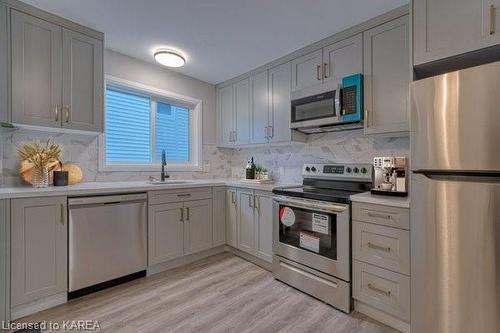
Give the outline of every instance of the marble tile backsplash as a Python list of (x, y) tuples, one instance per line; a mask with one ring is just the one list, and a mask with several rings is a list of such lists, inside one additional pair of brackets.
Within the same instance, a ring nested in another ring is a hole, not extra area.
[[(302, 182), (301, 171), (302, 164), (306, 162), (321, 163), (328, 162), (347, 163), (352, 162), (371, 163), (374, 156), (396, 155), (409, 156), (409, 137), (390, 138), (386, 137), (372, 137), (364, 136), (362, 129), (354, 131), (336, 132), (309, 136), (307, 142), (303, 144), (293, 144), (236, 149), (221, 149), (213, 145), (203, 145), (203, 160), (205, 165), (209, 165), (209, 172), (171, 172), (173, 178), (199, 179), (232, 177), (239, 178), (244, 177), (244, 169), (249, 158), (253, 156), (257, 164), (267, 167), (274, 179), (280, 183), (293, 183)], [(80, 135), (21, 130), (2, 135), (0, 151), (2, 157), (3, 171), (3, 185), (15, 185), (20, 183), (18, 172), (19, 161), (16, 154), (16, 150), (22, 143), (37, 140), (45, 140), (50, 138), (63, 146), (63, 162), (72, 162), (78, 164), (82, 169), (84, 176), (84, 181), (112, 181), (145, 180), (150, 176), (158, 176), (158, 172), (104, 172), (98, 170), (98, 137)]]

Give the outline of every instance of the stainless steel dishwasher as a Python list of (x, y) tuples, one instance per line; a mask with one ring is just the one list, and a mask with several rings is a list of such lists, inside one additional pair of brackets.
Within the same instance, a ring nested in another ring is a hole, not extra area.
[(144, 276), (147, 263), (147, 197), (145, 193), (138, 194), (114, 195), (72, 198), (68, 199), (69, 215), (69, 298), (75, 298), (140, 276)]

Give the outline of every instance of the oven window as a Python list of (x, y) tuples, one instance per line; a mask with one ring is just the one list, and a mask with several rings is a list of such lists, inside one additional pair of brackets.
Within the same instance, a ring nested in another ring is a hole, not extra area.
[(322, 256), (337, 260), (337, 220), (335, 214), (328, 214), (321, 212), (317, 212), (291, 207), (284, 205), (280, 205), (279, 241), (285, 244), (303, 249), (310, 252), (316, 253)]

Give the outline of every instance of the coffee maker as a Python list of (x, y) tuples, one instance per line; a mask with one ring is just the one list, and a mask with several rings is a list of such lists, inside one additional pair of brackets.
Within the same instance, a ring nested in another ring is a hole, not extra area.
[(372, 194), (376, 194), (396, 196), (408, 196), (407, 160), (407, 157), (396, 157), (374, 157), (374, 187), (371, 191)]

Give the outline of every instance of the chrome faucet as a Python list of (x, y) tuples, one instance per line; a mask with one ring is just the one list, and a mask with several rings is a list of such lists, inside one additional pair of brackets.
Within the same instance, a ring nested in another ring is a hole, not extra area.
[(162, 165), (161, 166), (161, 181), (163, 182), (168, 178), (171, 176), (165, 171), (166, 164), (167, 166), (166, 158), (166, 154), (165, 149), (162, 150), (161, 161)]

